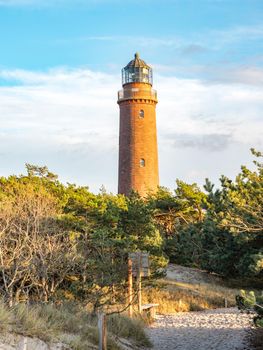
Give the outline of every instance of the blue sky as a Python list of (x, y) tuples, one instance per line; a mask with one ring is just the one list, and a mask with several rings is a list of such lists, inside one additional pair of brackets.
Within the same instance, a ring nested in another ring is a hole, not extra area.
[(29, 162), (48, 165), (50, 169), (58, 173), (62, 180), (88, 185), (96, 192), (102, 183), (115, 193), (117, 185), (118, 128), (118, 107), (116, 103), (116, 91), (121, 88), (120, 70), (132, 57), (135, 51), (139, 51), (144, 59), (154, 67), (154, 86), (159, 92), (159, 103), (157, 111), (161, 184), (173, 188), (175, 177), (202, 184), (206, 175), (214, 181), (223, 173), (231, 177), (238, 173), (240, 164), (250, 162), (249, 147), (262, 148), (263, 66), (263, 0), (123, 0), (0, 0), (0, 139), (2, 147), (0, 154), (0, 172), (4, 175), (23, 171), (24, 163)]
[(36, 69), (46, 69), (51, 67), (64, 65), (73, 67), (82, 66), (108, 71), (110, 68), (117, 69), (126, 62), (135, 51), (139, 50), (146, 56), (148, 61), (154, 64), (175, 65), (187, 65), (208, 64), (214, 66), (220, 64), (248, 64), (252, 63), (262, 65), (262, 58), (258, 57), (263, 48), (262, 36), (263, 26), (262, 22), (263, 4), (262, 0), (145, 0), (138, 1), (98, 0), (75, 1), (13, 0), (1, 0), (0, 7), (1, 66), (11, 68)]

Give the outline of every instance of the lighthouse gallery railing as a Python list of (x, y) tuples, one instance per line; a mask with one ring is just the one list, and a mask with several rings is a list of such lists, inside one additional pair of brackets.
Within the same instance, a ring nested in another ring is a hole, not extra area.
[(157, 91), (153, 89), (149, 90), (142, 90), (138, 88), (134, 88), (131, 90), (127, 90), (123, 89), (119, 91), (118, 92), (118, 101), (123, 100), (137, 98), (142, 98), (156, 100), (157, 102)]

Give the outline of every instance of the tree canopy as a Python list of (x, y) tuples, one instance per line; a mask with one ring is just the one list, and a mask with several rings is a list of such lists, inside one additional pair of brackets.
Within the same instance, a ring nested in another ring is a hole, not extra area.
[(89, 300), (95, 308), (124, 299), (127, 280), (127, 258), (129, 252), (141, 250), (150, 252), (152, 278), (157, 277), (169, 260), (182, 265), (199, 267), (226, 276), (248, 276), (261, 278), (263, 274), (263, 217), (262, 213), (263, 195), (263, 166), (260, 161), (262, 154), (252, 149), (252, 154), (256, 157), (253, 171), (244, 166), (233, 181), (223, 175), (220, 180), (221, 186), (217, 190), (207, 178), (203, 191), (195, 184), (188, 184), (180, 180), (176, 180), (176, 187), (173, 192), (161, 186), (155, 194), (151, 194), (146, 198), (141, 198), (136, 192), (128, 196), (108, 194), (103, 187), (99, 194), (91, 193), (87, 187), (61, 183), (56, 175), (50, 172), (48, 168), (27, 164), (27, 175), (0, 177), (0, 287), (2, 295), (12, 304), (20, 300), (36, 299), (46, 301), (60, 297)]

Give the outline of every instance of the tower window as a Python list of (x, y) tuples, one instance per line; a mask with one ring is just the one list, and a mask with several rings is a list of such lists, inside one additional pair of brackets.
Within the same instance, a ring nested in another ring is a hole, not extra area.
[(144, 110), (140, 110), (139, 115), (139, 116), (141, 119), (144, 118)]
[(140, 167), (145, 167), (145, 160), (144, 159), (140, 159)]

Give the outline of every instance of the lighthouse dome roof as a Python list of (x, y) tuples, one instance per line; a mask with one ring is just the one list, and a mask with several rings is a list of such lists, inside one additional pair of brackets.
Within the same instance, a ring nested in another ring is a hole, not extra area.
[(138, 68), (149, 68), (151, 67), (147, 65), (146, 62), (139, 57), (139, 53), (137, 51), (134, 56), (134, 59), (132, 60), (127, 64), (125, 68), (137, 67)]
[(143, 83), (147, 83), (151, 85), (152, 85), (152, 68), (149, 66), (141, 59), (140, 58), (138, 53), (136, 53), (134, 59), (127, 64), (122, 70), (122, 81), (123, 85), (124, 85), (128, 83), (137, 83), (135, 82)]

